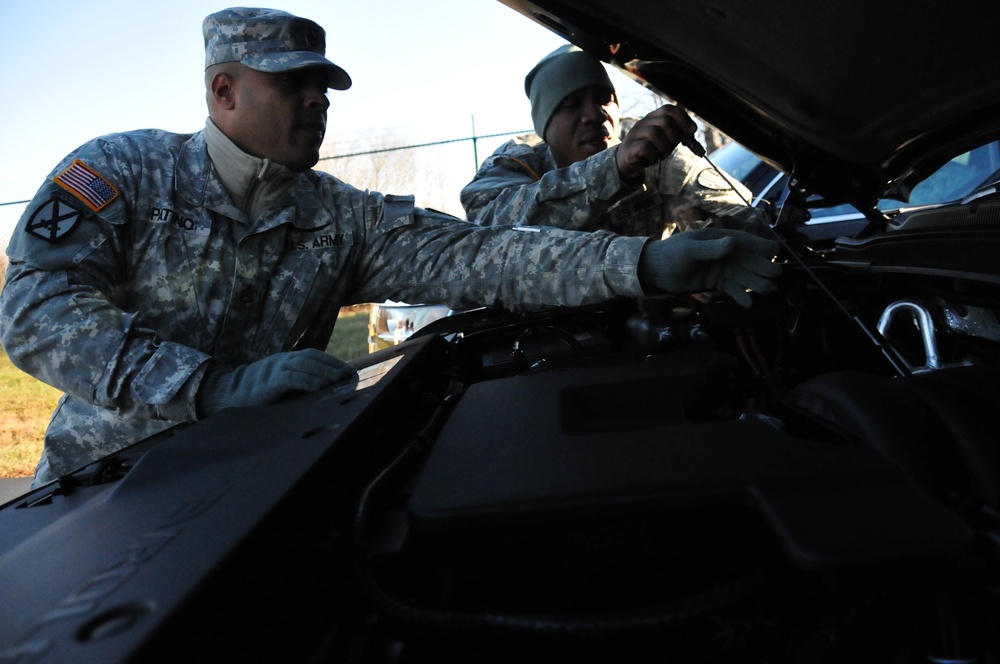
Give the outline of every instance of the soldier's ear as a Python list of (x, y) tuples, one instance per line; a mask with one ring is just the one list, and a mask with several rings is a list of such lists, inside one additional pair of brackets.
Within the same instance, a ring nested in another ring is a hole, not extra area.
[(209, 94), (213, 103), (223, 109), (231, 110), (235, 104), (235, 78), (226, 72), (218, 72), (212, 78), (209, 85)]

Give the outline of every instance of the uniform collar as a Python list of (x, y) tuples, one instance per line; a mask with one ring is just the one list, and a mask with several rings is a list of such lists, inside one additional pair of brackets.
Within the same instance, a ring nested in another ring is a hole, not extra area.
[[(203, 207), (249, 226), (250, 219), (234, 202), (213, 165), (206, 138), (206, 129), (192, 135), (183, 147), (178, 159), (178, 195), (195, 207)], [(292, 175), (289, 186), (275, 199), (269, 209), (260, 215), (259, 223), (255, 225), (255, 230), (264, 230), (287, 222), (300, 229), (307, 230), (325, 227), (333, 222), (332, 215), (320, 195), (315, 173), (311, 170)]]

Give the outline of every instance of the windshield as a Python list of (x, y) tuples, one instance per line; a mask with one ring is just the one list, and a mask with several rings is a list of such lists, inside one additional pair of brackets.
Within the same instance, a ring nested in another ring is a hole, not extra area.
[(754, 169), (763, 165), (763, 161), (753, 153), (738, 143), (730, 142), (712, 152), (709, 156), (715, 164), (728, 173), (745, 184), (753, 173)]
[(932, 175), (915, 187), (909, 201), (910, 205), (919, 205), (958, 200), (985, 184), (995, 179), (995, 175), (1000, 168), (1000, 143), (992, 142), (952, 159)]
[[(949, 202), (959, 200), (979, 188), (996, 180), (1000, 167), (1000, 142), (992, 142), (955, 157), (914, 188), (908, 202), (888, 198), (880, 199), (876, 207), (883, 211), (895, 210), (903, 206), (917, 206)], [(782, 178), (776, 183), (773, 178), (779, 172), (740, 144), (730, 142), (711, 153), (710, 157), (718, 166), (749, 187), (757, 200), (767, 199), (776, 200), (774, 189), (781, 187), (782, 195), (787, 184), (787, 178)], [(812, 219), (849, 215), (858, 215), (859, 211), (847, 203), (839, 206), (811, 209)], [(765, 169), (771, 177), (761, 176)]]

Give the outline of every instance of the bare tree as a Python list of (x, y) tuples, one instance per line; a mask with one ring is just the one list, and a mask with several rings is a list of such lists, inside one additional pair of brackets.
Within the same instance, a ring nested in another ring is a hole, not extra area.
[(408, 141), (397, 132), (388, 130), (368, 138), (362, 143), (348, 144), (337, 139), (329, 140), (324, 147), (324, 154), (316, 168), (329, 173), (354, 186), (384, 193), (401, 194), (414, 194), (417, 204), (423, 207), (429, 207), (454, 214), (462, 208), (458, 204), (458, 192), (465, 182), (459, 183), (430, 156), (437, 146), (408, 147)]
[[(406, 140), (396, 132), (388, 130), (369, 138), (368, 153), (352, 158), (348, 162), (353, 170), (357, 169), (368, 174), (360, 179), (368, 188), (388, 193), (406, 193), (416, 188), (418, 167), (415, 149), (405, 148)], [(359, 174), (352, 172), (351, 180), (357, 183)]]

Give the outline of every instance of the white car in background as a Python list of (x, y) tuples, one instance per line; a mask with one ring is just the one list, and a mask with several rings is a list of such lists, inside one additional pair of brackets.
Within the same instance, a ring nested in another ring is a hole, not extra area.
[(437, 320), (455, 312), (446, 305), (430, 304), (412, 304), (390, 301), (372, 304), (369, 315), (367, 343), (370, 354), (408, 340), (416, 331)]

